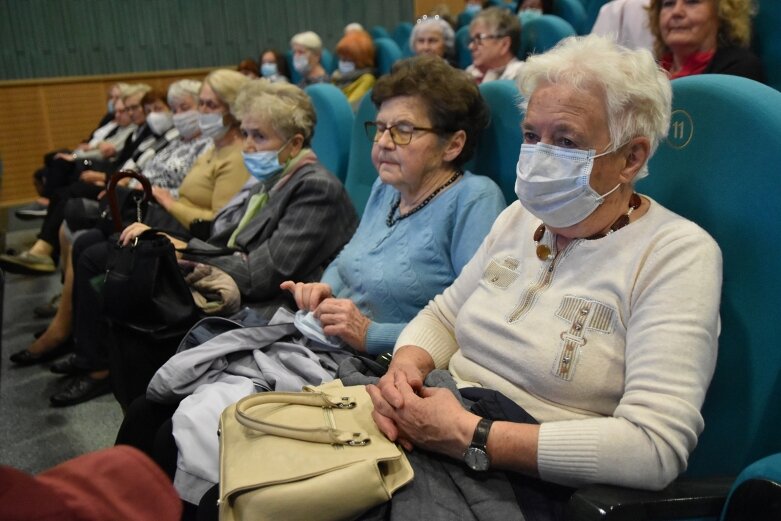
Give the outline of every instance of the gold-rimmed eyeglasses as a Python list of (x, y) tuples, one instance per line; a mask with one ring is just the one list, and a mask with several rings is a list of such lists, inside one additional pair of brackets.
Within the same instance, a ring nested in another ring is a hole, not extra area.
[(416, 131), (425, 132), (438, 132), (436, 128), (419, 127), (406, 123), (401, 123), (390, 125), (381, 122), (371, 121), (366, 121), (364, 125), (367, 137), (377, 143), (386, 130), (390, 133), (390, 137), (394, 144), (402, 146), (407, 145), (411, 142), (413, 136)]

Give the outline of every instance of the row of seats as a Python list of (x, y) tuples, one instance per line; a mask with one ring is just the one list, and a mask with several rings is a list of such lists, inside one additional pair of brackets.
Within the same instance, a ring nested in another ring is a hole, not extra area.
[[(716, 519), (732, 479), (702, 480), (714, 476), (734, 476), (754, 460), (781, 451), (781, 409), (777, 403), (781, 393), (781, 353), (776, 330), (778, 297), (781, 293), (781, 277), (773, 259), (781, 258), (781, 178), (777, 175), (774, 158), (777, 136), (781, 134), (781, 92), (740, 76), (700, 75), (673, 80), (673, 115), (670, 133), (650, 162), (650, 176), (639, 183), (639, 191), (703, 227), (721, 245), (724, 267), (718, 364), (703, 409), (706, 427), (690, 460), (686, 476), (661, 493), (639, 493), (597, 485), (578, 492), (572, 502), (572, 519), (645, 519), (635, 511), (638, 501), (651, 511), (680, 512), (671, 508), (686, 504), (675, 495), (693, 495), (700, 499), (687, 507), (701, 513), (701, 519)], [(320, 84), (307, 87), (319, 117), (313, 145), (321, 160), (340, 177), (360, 214), (377, 174), (370, 160), (371, 143), (363, 131), (363, 122), (374, 119), (377, 112), (367, 94), (354, 117), (340, 91), (331, 85)], [(517, 106), (519, 93), (511, 81), (495, 81), (479, 86), (491, 112), (490, 125), (480, 138), (474, 159), (467, 165), (471, 171), (491, 177), (499, 184), (508, 202), (514, 201), (515, 166), (521, 141), (520, 124), (522, 113), (509, 107)], [(600, 504), (606, 496), (622, 504), (595, 516), (588, 506)], [(680, 298), (686, 298), (684, 287)]]

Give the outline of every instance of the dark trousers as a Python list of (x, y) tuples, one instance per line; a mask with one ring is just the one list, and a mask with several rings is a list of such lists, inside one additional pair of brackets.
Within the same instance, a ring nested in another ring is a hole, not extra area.
[(86, 370), (95, 371), (108, 369), (108, 359), (107, 348), (104, 342), (109, 331), (102, 315), (100, 296), (93, 286), (93, 279), (102, 276), (105, 272), (109, 248), (109, 244), (102, 232), (93, 229), (79, 236), (74, 243), (72, 252), (74, 271), (73, 306), (73, 319), (76, 360), (76, 365)]
[(56, 251), (59, 246), (59, 230), (61, 225), (65, 219), (65, 211), (68, 201), (72, 198), (85, 198), (95, 200), (99, 193), (105, 188), (88, 183), (77, 181), (67, 186), (57, 189), (50, 197), (50, 201), (46, 216), (44, 219), (38, 238), (55, 247)]

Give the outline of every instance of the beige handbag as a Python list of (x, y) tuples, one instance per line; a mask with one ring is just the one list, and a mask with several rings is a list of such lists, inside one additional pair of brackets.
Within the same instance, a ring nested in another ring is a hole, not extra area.
[(369, 509), (390, 499), (391, 495), (413, 478), (413, 471), (403, 451), (380, 432), (371, 416), (373, 406), (364, 386), (343, 387), (340, 380), (316, 387), (307, 386), (302, 392), (266, 392), (249, 396), (226, 408), (221, 417), (220, 466), (220, 520), (225, 521), (256, 520), (294, 520), (321, 521), (354, 519)]

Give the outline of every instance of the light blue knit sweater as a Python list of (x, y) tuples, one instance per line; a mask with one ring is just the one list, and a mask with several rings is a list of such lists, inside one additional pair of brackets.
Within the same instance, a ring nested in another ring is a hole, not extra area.
[(506, 203), (497, 185), (488, 178), (467, 172), (459, 181), (436, 197), (420, 211), (387, 227), (386, 220), (391, 207), (398, 197), (398, 191), (378, 179), (374, 185), (356, 233), (338, 256), (327, 268), (321, 281), (330, 284), (336, 297), (351, 299), (372, 322), (367, 333), (366, 348), (371, 355), (391, 350), (402, 329), (430, 300), (450, 285), (475, 252)]

